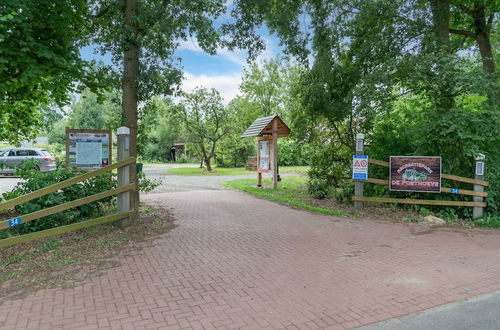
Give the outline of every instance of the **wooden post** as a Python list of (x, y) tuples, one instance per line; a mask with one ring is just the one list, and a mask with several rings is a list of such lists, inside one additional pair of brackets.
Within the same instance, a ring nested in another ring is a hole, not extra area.
[[(117, 157), (118, 161), (124, 160), (130, 156), (130, 129), (127, 127), (120, 127), (117, 131), (117, 143), (118, 141), (117, 150)], [(117, 205), (118, 213), (128, 212), (128, 211), (132, 210), (131, 203), (130, 192), (126, 191), (121, 193), (117, 195)], [(130, 184), (130, 166), (125, 166), (117, 169), (118, 183), (118, 188)], [(131, 218), (125, 218), (115, 222), (121, 227), (125, 227), (131, 222)], [(135, 162), (131, 165), (135, 166)]]
[[(483, 181), (484, 180), (485, 162), (484, 163), (485, 157), (483, 154), (479, 154), (475, 159), (474, 170), (475, 175), (475, 179)], [(473, 219), (479, 218), (483, 216), (483, 207), (473, 207)], [(485, 188), (481, 185), (473, 184), (473, 190), (476, 191), (483, 192)], [(474, 196), (473, 199), (474, 202), (483, 202), (483, 196)]]
[(262, 173), (258, 171), (257, 174), (257, 187), (262, 187)]
[[(356, 136), (356, 155), (363, 155), (364, 153), (364, 134), (360, 133), (359, 132)], [(354, 195), (357, 197), (363, 197), (363, 182), (361, 182), (357, 181), (356, 183), (355, 181), (355, 191)], [(355, 209), (362, 209), (363, 207), (363, 202), (361, 201), (355, 201), (354, 204)]]
[(277, 145), (278, 135), (278, 126), (277, 128), (278, 123), (276, 119), (273, 120), (272, 129), (272, 161), (273, 169), (272, 167), (273, 173), (273, 189), (277, 189), (278, 181), (278, 149)]

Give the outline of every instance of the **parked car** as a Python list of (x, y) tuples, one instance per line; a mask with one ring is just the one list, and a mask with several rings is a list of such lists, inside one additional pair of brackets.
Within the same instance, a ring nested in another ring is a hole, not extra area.
[(38, 148), (4, 148), (0, 150), (0, 174), (14, 174), (18, 165), (29, 159), (33, 159), (38, 162), (34, 169), (44, 172), (52, 171), (56, 169), (55, 157), (46, 150)]

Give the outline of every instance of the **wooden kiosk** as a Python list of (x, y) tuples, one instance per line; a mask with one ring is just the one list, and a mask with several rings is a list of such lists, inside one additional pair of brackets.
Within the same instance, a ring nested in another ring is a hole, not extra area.
[(256, 119), (240, 137), (258, 137), (257, 160), (258, 181), (257, 186), (262, 186), (262, 173), (265, 172), (272, 171), (273, 175), (273, 188), (276, 189), (278, 181), (278, 151), (277, 140), (281, 137), (286, 137), (291, 134), (291, 130), (284, 122), (279, 115), (265, 117)]

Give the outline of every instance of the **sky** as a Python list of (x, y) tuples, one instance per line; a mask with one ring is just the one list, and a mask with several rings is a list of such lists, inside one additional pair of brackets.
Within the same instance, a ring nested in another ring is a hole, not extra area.
[[(218, 49), (217, 55), (210, 55), (204, 52), (198, 45), (196, 39), (190, 39), (182, 43), (175, 54), (182, 59), (181, 65), (183, 69), (184, 79), (181, 87), (183, 91), (190, 92), (195, 88), (199, 86), (207, 88), (214, 88), (218, 90), (223, 98), (226, 105), (228, 103), (239, 94), (239, 87), (243, 73), (244, 68), (247, 67), (247, 51), (241, 50), (232, 52), (226, 49)], [(261, 29), (261, 35), (266, 45), (266, 49), (256, 59), (259, 64), (265, 59), (270, 59), (276, 57), (280, 51), (280, 47), (278, 41), (275, 37), (270, 36), (266, 29)], [(101, 60), (105, 63), (110, 64), (110, 57), (94, 54), (94, 47), (90, 46), (82, 49), (81, 52), (83, 58), (88, 60), (93, 59)]]

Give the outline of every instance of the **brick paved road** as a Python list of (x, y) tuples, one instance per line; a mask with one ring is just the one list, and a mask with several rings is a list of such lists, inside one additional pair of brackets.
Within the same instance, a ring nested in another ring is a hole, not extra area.
[(160, 203), (172, 206), (179, 226), (155, 241), (152, 246), (124, 259), (122, 265), (71, 289), (56, 289), (44, 290), (24, 299), (6, 302), (0, 306), (0, 328), (83, 329), (111, 328), (116, 329), (234, 329), (283, 329), (350, 328), (421, 310), (494, 290), (500, 289), (500, 232), (440, 229), (427, 233), (415, 226), (364, 221), (353, 221), (296, 210), (237, 192), (221, 190), (150, 194), (145, 198), (151, 203)]

